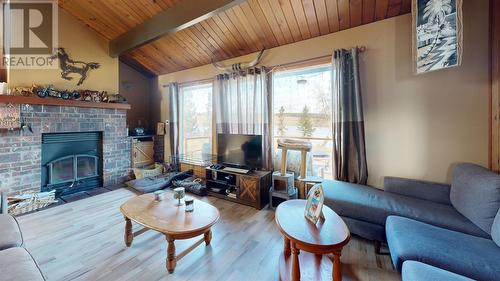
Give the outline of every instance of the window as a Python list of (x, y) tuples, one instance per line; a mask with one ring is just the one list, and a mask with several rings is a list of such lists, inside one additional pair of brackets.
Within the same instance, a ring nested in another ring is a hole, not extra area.
[(179, 94), (180, 100), (180, 138), (179, 149), (184, 158), (191, 161), (200, 162), (207, 159), (211, 155), (212, 135), (212, 83), (206, 83), (195, 85), (181, 85)]
[(277, 139), (284, 137), (310, 141), (313, 146), (311, 153), (312, 159), (313, 172), (317, 175), (329, 179), (333, 178), (332, 167), (332, 152), (333, 148), (332, 135), (332, 109), (331, 86), (331, 65), (322, 65), (292, 70), (280, 71), (273, 72), (273, 144), (276, 149), (277, 143)]

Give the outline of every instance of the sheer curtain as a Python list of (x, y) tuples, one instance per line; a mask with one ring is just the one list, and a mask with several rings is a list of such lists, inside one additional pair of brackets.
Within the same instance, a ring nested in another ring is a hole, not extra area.
[(333, 150), (334, 173), (335, 179), (350, 182), (362, 184), (366, 184), (368, 175), (365, 146), (365, 141), (364, 122), (358, 62), (358, 48), (354, 48), (350, 50), (335, 50), (332, 56), (332, 74), (333, 130), (334, 152)]
[(269, 124), (270, 104), (268, 94), (268, 81), (265, 69), (263, 68), (253, 68), (243, 71), (233, 73), (221, 74), (216, 77), (214, 85), (214, 106), (216, 126), (216, 133), (239, 134), (262, 135), (263, 148), (263, 161), (265, 170), (272, 168), (270, 140), (271, 137)]

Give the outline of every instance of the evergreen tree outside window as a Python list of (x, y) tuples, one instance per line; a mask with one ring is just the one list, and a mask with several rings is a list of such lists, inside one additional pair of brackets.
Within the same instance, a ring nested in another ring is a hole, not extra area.
[(272, 78), (272, 83), (273, 87), (272, 91), (273, 102), (272, 106), (273, 126), (273, 146), (276, 154), (277, 139), (282, 138), (289, 138), (310, 141), (313, 146), (311, 153), (312, 157), (313, 168), (318, 176), (329, 179), (333, 178), (332, 167), (332, 151), (333, 147), (332, 132), (332, 116), (331, 65), (327, 64), (290, 70), (280, 69), (273, 71)]

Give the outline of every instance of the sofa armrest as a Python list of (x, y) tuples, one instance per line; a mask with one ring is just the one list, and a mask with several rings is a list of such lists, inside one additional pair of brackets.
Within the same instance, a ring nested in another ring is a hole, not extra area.
[(446, 184), (432, 182), (419, 180), (401, 178), (393, 177), (384, 177), (384, 190), (388, 192), (430, 201), (443, 204), (451, 205), (450, 198), (450, 185)]

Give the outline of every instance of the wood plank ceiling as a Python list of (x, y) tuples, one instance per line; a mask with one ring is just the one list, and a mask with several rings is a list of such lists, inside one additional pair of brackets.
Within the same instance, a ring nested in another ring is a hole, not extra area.
[[(121, 56), (121, 60), (150, 75), (158, 75), (165, 74), (255, 52), (263, 48), (267, 49), (351, 28), (407, 13), (411, 11), (411, 0), (248, 0), (206, 20), (173, 34), (161, 38)], [(162, 11), (171, 7), (181, 0), (59, 0), (59, 6), (109, 40), (113, 39)]]

